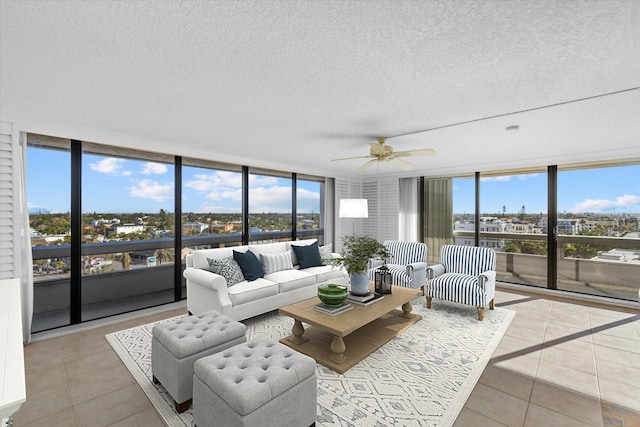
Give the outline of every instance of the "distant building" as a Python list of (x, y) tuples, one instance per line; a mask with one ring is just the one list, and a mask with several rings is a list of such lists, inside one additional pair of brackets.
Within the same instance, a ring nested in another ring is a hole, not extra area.
[(130, 234), (134, 233), (143, 232), (145, 227), (143, 225), (131, 224), (113, 224), (110, 228), (110, 234)]
[(603, 261), (621, 262), (640, 265), (640, 251), (636, 250), (616, 249), (615, 248), (608, 251), (598, 251), (596, 256), (590, 259), (592, 260)]
[(209, 229), (209, 225), (205, 223), (197, 222), (187, 222), (182, 225), (182, 231), (183, 235), (187, 235), (192, 234), (195, 232), (196, 234), (200, 234), (205, 230)]
[[(536, 223), (523, 222), (515, 219), (511, 220), (500, 219), (496, 217), (480, 217), (479, 231), (483, 233), (501, 233), (524, 234), (539, 234), (543, 232), (539, 221)], [(481, 237), (479, 244), (482, 247), (489, 247), (500, 251), (504, 248), (506, 240), (502, 238), (491, 238)], [(467, 221), (456, 221), (454, 224), (454, 230), (461, 231), (475, 231), (475, 221), (469, 220)], [(455, 244), (469, 246), (474, 245), (474, 239), (467, 237), (456, 237)]]
[(581, 219), (557, 219), (557, 228), (558, 234), (573, 235), (577, 235), (581, 229)]

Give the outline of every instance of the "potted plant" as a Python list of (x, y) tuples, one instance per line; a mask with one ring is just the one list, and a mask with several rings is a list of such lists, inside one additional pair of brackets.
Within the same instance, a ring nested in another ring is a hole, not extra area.
[(375, 239), (367, 236), (350, 235), (343, 238), (343, 246), (342, 255), (334, 260), (333, 262), (344, 266), (347, 271), (350, 275), (351, 288), (351, 292), (356, 295), (365, 295), (369, 293), (368, 263), (370, 259), (377, 257), (387, 260), (390, 255), (386, 247)]

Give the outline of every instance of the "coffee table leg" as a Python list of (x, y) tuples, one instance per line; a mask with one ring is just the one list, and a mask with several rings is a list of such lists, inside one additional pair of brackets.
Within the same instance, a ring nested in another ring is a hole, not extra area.
[(296, 344), (301, 344), (307, 341), (308, 339), (303, 337), (304, 331), (305, 331), (301, 321), (296, 319), (295, 319), (293, 328), (292, 329), (292, 335), (288, 340)]
[(412, 309), (412, 305), (410, 301), (409, 301), (402, 305), (402, 309), (403, 313), (399, 316), (406, 318), (412, 318), (414, 315), (411, 313)]
[(329, 356), (331, 359), (337, 362), (342, 362), (345, 358), (346, 345), (345, 344), (342, 337), (334, 335), (330, 348), (331, 349), (331, 353)]

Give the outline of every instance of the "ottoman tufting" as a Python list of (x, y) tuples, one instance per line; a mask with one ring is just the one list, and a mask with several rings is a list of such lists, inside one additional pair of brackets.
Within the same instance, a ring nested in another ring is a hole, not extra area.
[(234, 427), (245, 426), (276, 427), (288, 426), (297, 427), (315, 425), (317, 404), (316, 362), (311, 358), (268, 338), (257, 338), (213, 355), (197, 360), (194, 366), (193, 415), (194, 426), (200, 427), (217, 426)]
[(215, 311), (198, 315), (186, 316), (175, 320), (155, 325), (152, 330), (152, 350), (151, 354), (153, 383), (161, 383), (175, 401), (176, 410), (180, 413), (188, 409), (192, 397), (193, 387), (193, 370), (194, 362), (199, 358), (213, 354), (246, 341), (246, 329), (245, 325)]

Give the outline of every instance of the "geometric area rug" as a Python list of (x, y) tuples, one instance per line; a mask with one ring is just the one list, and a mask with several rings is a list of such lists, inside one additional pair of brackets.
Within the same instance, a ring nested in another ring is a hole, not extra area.
[[(433, 299), (432, 309), (426, 309), (424, 297), (412, 301), (414, 313), (422, 315), (422, 319), (343, 374), (339, 374), (321, 365), (316, 368), (318, 389), (317, 426), (451, 426), (454, 422), (515, 315), (514, 311), (501, 308), (485, 311), (483, 322), (477, 321), (477, 308)], [(173, 402), (162, 386), (153, 384), (151, 370), (151, 333), (153, 323), (105, 335), (107, 339), (144, 391), (165, 423), (171, 427), (189, 427), (193, 425), (191, 408), (179, 415), (175, 410)], [(291, 333), (293, 320), (275, 311), (243, 321), (247, 326), (247, 340), (263, 335), (277, 340)]]

